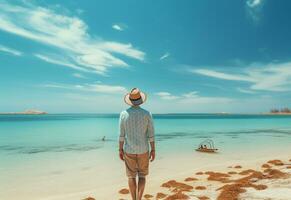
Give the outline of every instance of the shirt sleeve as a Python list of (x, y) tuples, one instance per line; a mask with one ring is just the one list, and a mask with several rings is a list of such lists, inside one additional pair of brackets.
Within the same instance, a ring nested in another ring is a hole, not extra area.
[(119, 123), (119, 141), (122, 142), (125, 140), (125, 130), (124, 126), (123, 122), (124, 124), (123, 119), (123, 113), (120, 114)]
[(152, 115), (150, 113), (149, 117), (147, 130), (148, 138), (150, 142), (154, 142), (154, 128)]

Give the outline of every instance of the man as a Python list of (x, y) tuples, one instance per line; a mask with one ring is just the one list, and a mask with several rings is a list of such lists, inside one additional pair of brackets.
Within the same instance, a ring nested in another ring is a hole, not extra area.
[[(128, 177), (128, 183), (130, 192), (133, 200), (141, 200), (144, 191), (146, 179), (146, 174), (148, 176), (149, 160), (153, 161), (155, 158), (155, 154), (154, 131), (153, 122), (151, 114), (146, 110), (141, 108), (140, 105), (146, 101), (146, 95), (137, 88), (133, 88), (124, 98), (125, 103), (132, 106), (120, 114), (120, 126), (119, 149), (119, 153), (120, 159), (125, 162), (126, 169), (126, 173)], [(136, 182), (136, 176), (138, 176), (138, 185)], [(151, 147), (150, 152), (149, 151), (149, 142)]]

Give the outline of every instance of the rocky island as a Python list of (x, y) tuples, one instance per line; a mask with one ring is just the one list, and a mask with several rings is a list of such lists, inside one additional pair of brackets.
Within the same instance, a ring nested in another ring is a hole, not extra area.
[(46, 112), (33, 109), (30, 109), (22, 112), (5, 112), (1, 113), (0, 111), (0, 115), (18, 115), (16, 114), (21, 115), (38, 115), (49, 114)]

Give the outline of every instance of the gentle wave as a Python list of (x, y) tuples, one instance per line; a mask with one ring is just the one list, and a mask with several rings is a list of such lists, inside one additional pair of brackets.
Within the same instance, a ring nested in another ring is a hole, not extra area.
[(85, 151), (89, 151), (99, 149), (103, 147), (104, 146), (98, 145), (84, 145), (70, 144), (70, 145), (50, 146), (29, 147), (23, 146), (14, 146), (6, 145), (0, 146), (0, 151), (8, 151), (13, 153), (26, 154), (49, 153), (47, 152), (63, 152), (76, 151), (80, 152)]

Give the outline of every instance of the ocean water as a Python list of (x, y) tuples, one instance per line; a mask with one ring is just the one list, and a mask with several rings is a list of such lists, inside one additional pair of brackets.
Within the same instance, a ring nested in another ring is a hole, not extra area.
[[(49, 114), (47, 115), (0, 115), (0, 199), (13, 199), (20, 195), (33, 199), (42, 199), (54, 193), (59, 193), (62, 187), (62, 192), (65, 185), (81, 182), (83, 176), (73, 175), (91, 168), (99, 169), (96, 178), (103, 177), (102, 171), (112, 167), (112, 171), (116, 171), (118, 159), (117, 151), (118, 147), (118, 114), (107, 115), (95, 114)], [(206, 139), (214, 140), (215, 147), (219, 149), (219, 153), (230, 155), (237, 151), (254, 152), (254, 151), (275, 149), (283, 151), (291, 146), (291, 115), (229, 115), (207, 114), (167, 114), (163, 115), (154, 115), (158, 159), (162, 159), (172, 154), (192, 153), (199, 144)], [(75, 186), (81, 191), (88, 189), (93, 186), (89, 183)], [(69, 177), (68, 182), (64, 182), (64, 176)], [(100, 140), (105, 136), (106, 141)], [(106, 183), (110, 185), (110, 180)]]

